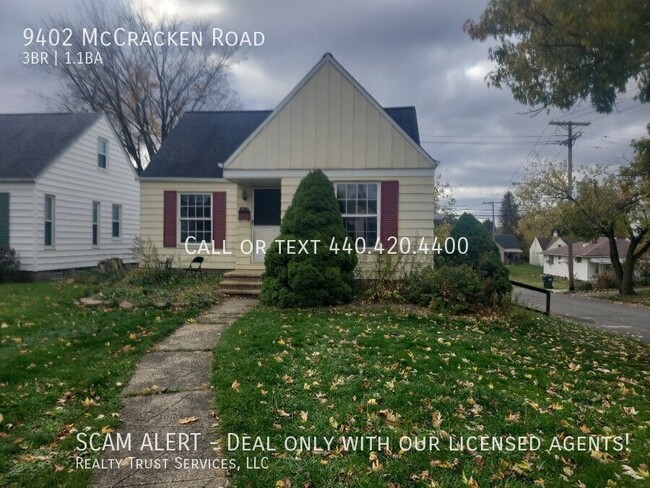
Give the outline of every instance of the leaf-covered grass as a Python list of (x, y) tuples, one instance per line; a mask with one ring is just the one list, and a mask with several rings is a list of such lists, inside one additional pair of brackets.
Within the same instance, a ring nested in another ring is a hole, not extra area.
[(645, 306), (650, 308), (650, 288), (645, 288), (640, 290), (637, 290), (635, 295), (621, 295), (616, 292), (599, 293), (596, 297), (600, 298), (620, 302), (633, 304)]
[[(158, 341), (217, 298), (214, 280), (189, 279), (183, 285), (163, 283), (148, 288), (132, 286), (127, 278), (112, 284), (63, 282), (0, 285), (0, 486), (88, 486), (92, 471), (74, 469), (75, 432), (89, 428), (93, 431), (114, 427), (119, 423), (120, 387), (128, 381), (139, 358)], [(128, 311), (117, 307), (83, 308), (74, 303), (79, 298), (97, 292), (110, 296), (116, 295), (144, 304)], [(143, 291), (163, 303), (176, 302), (180, 293), (184, 296), (192, 292), (201, 298), (195, 302), (186, 302), (185, 306), (154, 307), (141, 300)]]
[[(507, 266), (510, 273), (510, 279), (534, 286), (543, 287), (543, 282), (542, 278), (543, 272), (543, 267), (524, 263)], [(553, 284), (554, 289), (563, 290), (568, 290), (568, 281), (557, 277), (555, 277)]]
[[(509, 319), (447, 318), (416, 309), (405, 313), (347, 307), (332, 311), (281, 311), (259, 308), (238, 321), (224, 334), (216, 349), (213, 377), (225, 457), (236, 459), (241, 469), (233, 472), (233, 484), (238, 487), (279, 486), (337, 487), (476, 486), (648, 486), (647, 464), (650, 447), (648, 406), (650, 351), (647, 345), (537, 314), (517, 312)], [(454, 450), (462, 437), (477, 436), (536, 436), (542, 443), (540, 450), (530, 450), (526, 444), (515, 450)], [(278, 451), (228, 449), (227, 434), (250, 435)], [(365, 445), (364, 449), (342, 450), (339, 438), (389, 437), (389, 448)], [(399, 439), (438, 438), (438, 448), (400, 450)], [(573, 437), (598, 436), (601, 449), (575, 450), (568, 441)], [(308, 448), (294, 452), (293, 437), (316, 438), (321, 451)], [(604, 445), (604, 437), (629, 435), (629, 441), (621, 451)], [(554, 438), (569, 449), (548, 451)], [(269, 469), (249, 469), (262, 464), (263, 457), (269, 457)], [(328, 448), (324, 439), (335, 438)]]

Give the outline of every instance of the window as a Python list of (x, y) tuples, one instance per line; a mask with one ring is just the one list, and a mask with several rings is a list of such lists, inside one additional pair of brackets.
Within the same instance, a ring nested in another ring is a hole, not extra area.
[(98, 167), (105, 169), (107, 168), (108, 145), (108, 141), (102, 138), (98, 138), (98, 146), (97, 153), (98, 151), (97, 163)]
[(371, 247), (376, 244), (378, 237), (378, 183), (340, 183), (336, 185), (336, 194), (340, 209), (346, 229), (352, 238), (356, 239), (360, 237), (365, 240), (365, 246)]
[(552, 265), (553, 263), (554, 265), (554, 257), (552, 254), (550, 257), (549, 255), (548, 263)]
[(46, 247), (50, 247), (54, 246), (54, 236), (55, 214), (55, 197), (52, 195), (45, 195), (44, 218), (44, 243)]
[(112, 237), (117, 238), (121, 237), (121, 205), (113, 204), (112, 209)]
[(93, 201), (92, 215), (92, 246), (99, 246), (100, 238), (100, 214), (101, 216), (100, 209), (100, 202)]
[(6, 249), (10, 247), (10, 242), (9, 233), (10, 229), (9, 212), (9, 208), (10, 194), (7, 192), (3, 193), (0, 193), (0, 249), (4, 248)]
[(575, 260), (576, 263), (581, 263), (582, 259), (581, 257), (576, 257)]
[(181, 243), (185, 243), (188, 237), (194, 237), (196, 242), (207, 241), (211, 241), (212, 231), (212, 198), (211, 194), (180, 194), (180, 239)]

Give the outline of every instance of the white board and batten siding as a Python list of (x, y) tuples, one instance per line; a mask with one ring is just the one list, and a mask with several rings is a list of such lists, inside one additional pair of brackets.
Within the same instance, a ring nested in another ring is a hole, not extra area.
[(409, 168), (432, 169), (432, 164), (415, 145), (410, 143), (387, 115), (369, 99), (369, 95), (336, 64), (326, 62), (304, 80), (263, 126), (226, 164), (226, 175), (233, 170), (263, 169), (269, 171), (277, 170), (328, 169), (355, 170), (378, 169), (404, 169)]
[[(89, 267), (94, 267), (103, 259), (120, 258), (125, 262), (134, 262), (131, 252), (134, 237), (140, 233), (140, 191), (136, 173), (105, 117), (103, 115), (40, 174), (34, 186), (35, 258), (32, 263), (33, 271), (42, 271)], [(44, 227), (45, 195), (53, 195), (55, 203), (54, 242), (52, 247), (45, 247)], [(100, 205), (100, 229), (99, 244), (93, 247), (93, 204), (96, 200)], [(121, 205), (121, 235), (117, 238), (112, 237), (112, 208), (114, 204)], [(99, 168), (97, 158), (99, 137), (108, 141), (107, 169)]]

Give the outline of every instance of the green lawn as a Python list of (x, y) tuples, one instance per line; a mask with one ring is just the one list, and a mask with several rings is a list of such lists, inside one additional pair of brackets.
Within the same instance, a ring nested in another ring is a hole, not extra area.
[(650, 288), (646, 288), (639, 290), (637, 290), (635, 295), (624, 295), (626, 296), (619, 295), (617, 291), (599, 293), (597, 296), (599, 298), (606, 299), (619, 302), (627, 303), (639, 305), (650, 307)]
[[(216, 298), (214, 281), (208, 278), (203, 283), (196, 279), (140, 286), (134, 286), (123, 281), (109, 285), (89, 280), (83, 284), (67, 282), (0, 285), (0, 486), (88, 486), (91, 470), (73, 470), (73, 451), (78, 444), (74, 436), (77, 431), (115, 427), (119, 423), (120, 389), (129, 379), (137, 361), (155, 343), (175, 329), (187, 318), (194, 315)], [(78, 307), (75, 300), (91, 292), (101, 292), (113, 302), (128, 298), (140, 306), (127, 312), (111, 306), (90, 309)], [(168, 305), (163, 308), (155, 308), (151, 298), (160, 306), (167, 301), (183, 301), (183, 306)], [(202, 299), (193, 302), (189, 297), (192, 292)]]
[[(529, 264), (508, 265), (508, 269), (510, 273), (510, 279), (534, 286), (543, 287), (542, 277), (543, 273), (543, 267)], [(568, 280), (560, 279), (556, 277), (554, 280), (553, 285), (554, 289), (563, 290), (568, 290)]]
[[(647, 471), (649, 444), (650, 348), (642, 343), (604, 334), (590, 328), (519, 311), (509, 320), (444, 317), (416, 309), (402, 313), (353, 307), (330, 310), (281, 311), (259, 308), (238, 321), (225, 333), (215, 351), (213, 383), (216, 389), (221, 435), (246, 434), (277, 451), (265, 452), (258, 447), (247, 452), (224, 443), (224, 456), (236, 459), (241, 469), (233, 472), (234, 487), (276, 487), (537, 486), (648, 486)], [(543, 442), (540, 450), (453, 450), (463, 436), (535, 436)], [(388, 448), (367, 445), (354, 451), (341, 449), (340, 439), (368, 438), (388, 437)], [(574, 450), (568, 440), (590, 435), (601, 436), (601, 449)], [(605, 449), (603, 437), (630, 435), (624, 450)], [(432, 437), (432, 444), (420, 453), (408, 448), (408, 440)], [(293, 441), (315, 437), (321, 452), (312, 446), (295, 452)], [(547, 451), (555, 436), (568, 450)], [(250, 469), (263, 464), (268, 456), (269, 469)]]

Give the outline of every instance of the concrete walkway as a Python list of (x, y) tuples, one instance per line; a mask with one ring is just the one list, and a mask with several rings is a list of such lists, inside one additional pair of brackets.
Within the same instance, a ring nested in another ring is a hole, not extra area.
[(213, 406), (214, 395), (210, 387), (212, 364), (212, 351), (224, 330), (258, 302), (253, 299), (231, 298), (198, 316), (196, 322), (183, 325), (142, 358), (128, 384), (122, 391), (124, 405), (120, 413), (121, 425), (117, 431), (101, 437), (112, 440), (114, 445), (104, 449), (99, 469), (95, 468), (94, 486), (101, 487), (155, 486), (160, 487), (226, 487), (225, 469), (221, 469), (220, 454), (216, 445), (217, 437), (215, 429), (216, 421)]

